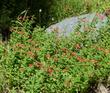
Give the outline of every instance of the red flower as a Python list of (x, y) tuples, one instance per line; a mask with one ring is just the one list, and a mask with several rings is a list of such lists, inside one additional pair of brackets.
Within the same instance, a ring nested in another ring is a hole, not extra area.
[(23, 16), (19, 16), (18, 19), (19, 20), (23, 20)]
[(73, 56), (77, 56), (77, 53), (76, 52), (72, 52), (71, 55)]
[(40, 49), (42, 48), (36, 48), (33, 50), (38, 51), (42, 50)]
[(52, 75), (53, 71), (53, 68), (48, 68), (47, 71), (49, 75)]
[(86, 18), (81, 19), (82, 22), (88, 22), (90, 21)]
[(103, 51), (106, 55), (110, 53), (110, 50), (102, 48), (98, 47), (100, 48), (96, 48), (100, 51)]
[(67, 48), (61, 48), (62, 51), (66, 53), (68, 50)]
[(51, 55), (50, 57), (50, 54), (47, 54), (44, 56), (48, 59), (50, 59)]
[(36, 66), (34, 67), (41, 68), (43, 67), (43, 64), (40, 62), (36, 62), (34, 65)]
[(33, 67), (33, 64), (31, 64), (27, 65), (31, 68)]
[(18, 43), (18, 44), (15, 45), (20, 48), (24, 48), (26, 46), (23, 44)]
[(29, 51), (28, 50), (27, 55), (33, 58), (34, 56), (35, 58), (35, 54), (33, 52)]
[(101, 14), (98, 14), (97, 12), (96, 16), (101, 20), (104, 20), (105, 16)]
[(76, 58), (79, 62), (86, 62), (88, 60), (79, 56)]
[(76, 44), (75, 47), (77, 49), (81, 49), (81, 48), (80, 44)]
[(98, 47), (97, 49), (100, 51), (104, 51), (104, 48)]

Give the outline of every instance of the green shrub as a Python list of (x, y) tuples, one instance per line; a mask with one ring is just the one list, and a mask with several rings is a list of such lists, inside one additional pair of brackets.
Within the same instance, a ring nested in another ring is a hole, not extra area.
[(70, 17), (82, 14), (94, 12), (101, 12), (101, 13), (105, 11), (110, 5), (110, 4), (109, 0), (104, 1), (106, 0), (56, 0), (52, 1), (54, 2), (51, 6), (50, 10), (50, 14), (49, 15), (51, 19), (50, 18), (50, 22), (51, 20), (50, 25), (53, 19), (53, 22), (57, 22), (67, 17)]
[(2, 42), (0, 45), (0, 58), (1, 56), (0, 63), (0, 91), (1, 93), (5, 92), (12, 93), (78, 93), (76, 92), (86, 93), (86, 92), (90, 85), (89, 81), (94, 81), (104, 77), (109, 76), (110, 62), (110, 46), (109, 42), (110, 36), (109, 28), (105, 28), (97, 32), (101, 33), (100, 34), (100, 38), (97, 39), (97, 42), (94, 42), (94, 40), (87, 37), (90, 32), (84, 32), (84, 33), (77, 31), (73, 33), (70, 37), (64, 38), (59, 38), (54, 35), (54, 33), (52, 34), (47, 34), (43, 28), (37, 27), (34, 30), (31, 37), (30, 36), (30, 32), (25, 29), (25, 26), (21, 27), (17, 26), (19, 27), (14, 28), (9, 43), (5, 46)]

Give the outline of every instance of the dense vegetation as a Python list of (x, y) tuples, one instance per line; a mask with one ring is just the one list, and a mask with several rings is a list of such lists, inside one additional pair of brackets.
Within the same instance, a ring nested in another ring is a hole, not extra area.
[[(103, 12), (110, 6), (109, 0), (54, 0), (50, 2), (47, 0), (40, 0), (37, 7), (35, 7), (37, 4), (35, 0), (31, 1), (34, 5), (32, 8), (27, 3), (26, 8), (24, 5), (25, 1), (20, 2), (13, 0), (8, 3), (7, 0), (2, 0), (0, 3), (1, 5), (0, 26), (2, 29), (10, 25), (11, 36), (8, 42), (0, 42), (0, 93), (89, 93), (95, 89), (92, 90), (92, 85), (95, 86), (101, 80), (105, 79), (110, 76), (110, 37), (110, 29), (109, 25), (102, 29), (96, 32), (100, 33), (100, 35), (96, 37), (90, 36), (91, 33), (94, 33), (94, 31), (90, 29), (88, 32), (81, 32), (77, 29), (73, 34), (72, 32), (70, 37), (64, 37), (60, 38), (55, 35), (55, 33), (49, 34), (45, 33), (45, 26), (49, 26), (48, 25), (70, 16), (82, 14), (92, 12)], [(28, 9), (28, 5), (30, 9), (29, 12), (24, 11), (24, 14), (22, 9)], [(33, 22), (35, 26), (33, 29)], [(50, 3), (51, 6), (47, 7)], [(22, 13), (19, 15), (20, 11)], [(19, 7), (16, 5), (19, 4)], [(43, 25), (44, 27), (39, 26)], [(18, 8), (18, 12), (16, 11)]]

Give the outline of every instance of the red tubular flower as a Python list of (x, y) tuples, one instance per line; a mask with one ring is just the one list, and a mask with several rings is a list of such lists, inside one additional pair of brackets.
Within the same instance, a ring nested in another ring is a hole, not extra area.
[(77, 56), (77, 53), (76, 52), (72, 52), (71, 55), (73, 56)]
[(97, 12), (96, 16), (101, 20), (104, 20), (105, 16), (101, 14), (98, 14)]
[(35, 48), (35, 51), (40, 51), (42, 49), (40, 48)]
[(17, 43), (16, 46), (20, 48), (24, 48), (26, 46), (23, 44)]
[(43, 64), (41, 62), (37, 62), (33, 65), (35, 65), (35, 67), (39, 68), (39, 69), (43, 67)]
[(80, 44), (76, 44), (75, 47), (77, 49), (81, 49), (81, 48)]
[(49, 75), (52, 75), (53, 71), (54, 71), (53, 68), (48, 68), (47, 71)]
[(104, 51), (104, 48), (98, 47), (97, 50), (102, 51)]
[(27, 53), (28, 56), (34, 58), (35, 56), (35, 54), (33, 52), (29, 51)]
[(19, 16), (18, 19), (18, 20), (22, 21), (23, 20), (23, 16)]
[(50, 57), (50, 54), (47, 54), (44, 56), (48, 59), (50, 59), (51, 55)]
[(86, 18), (81, 19), (82, 22), (88, 22), (90, 21)]
[(27, 65), (31, 68), (33, 67), (33, 64), (31, 64)]
[(109, 49), (99, 48), (101, 47), (97, 48), (97, 50), (102, 51), (107, 55), (110, 53), (110, 50)]
[(68, 50), (67, 48), (61, 48), (62, 51), (66, 53)]
[(78, 55), (76, 59), (80, 62), (84, 62), (88, 61), (88, 60), (79, 56)]

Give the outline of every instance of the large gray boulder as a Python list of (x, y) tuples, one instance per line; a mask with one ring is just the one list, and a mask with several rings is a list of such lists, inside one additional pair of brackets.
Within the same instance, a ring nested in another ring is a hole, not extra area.
[(67, 36), (72, 32), (76, 30), (78, 28), (79, 31), (83, 32), (91, 29), (95, 30), (99, 30), (99, 29), (104, 27), (106, 26), (108, 22), (108, 18), (103, 14), (95, 13), (90, 13), (92, 14), (87, 14), (79, 16), (68, 18), (65, 19), (58, 23), (52, 25), (46, 29), (46, 32), (51, 33), (51, 32), (55, 32), (58, 36), (63, 36), (61, 35), (66, 36)]

